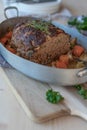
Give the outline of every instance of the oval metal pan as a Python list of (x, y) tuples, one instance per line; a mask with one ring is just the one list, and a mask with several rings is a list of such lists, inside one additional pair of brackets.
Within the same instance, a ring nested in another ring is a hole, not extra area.
[[(65, 86), (68, 85), (68, 86), (76, 84), (80, 84), (86, 82), (87, 80), (87, 73), (84, 75), (86, 76), (79, 77), (76, 75), (80, 72), (78, 71), (82, 71), (83, 73), (83, 70), (87, 71), (87, 69), (85, 69), (86, 68), (76, 69), (61, 69), (50, 67), (49, 67), (32, 62), (25, 59), (14, 54), (13, 54), (6, 49), (1, 43), (0, 46), (0, 50), (1, 54), (10, 65), (11, 65), (16, 69), (28, 76), (34, 79), (44, 82), (57, 84)], [(77, 37), (79, 43), (81, 43), (87, 50), (87, 37), (84, 36), (79, 33), (74, 29), (72, 29), (68, 27), (61, 25), (55, 22), (52, 24), (54, 24), (59, 27), (66, 31), (68, 33), (72, 35), (72, 37)], [(3, 35), (6, 31), (9, 26), (12, 27), (14, 27), (15, 24), (22, 20), (22, 21), (25, 20), (31, 20), (31, 18), (25, 17), (19, 17), (17, 18), (13, 18), (6, 20), (0, 24), (0, 34)]]

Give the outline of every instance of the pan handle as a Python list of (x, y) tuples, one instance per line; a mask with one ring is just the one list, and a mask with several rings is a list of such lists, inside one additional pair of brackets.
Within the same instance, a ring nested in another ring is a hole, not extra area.
[(86, 68), (82, 70), (81, 70), (77, 73), (77, 77), (80, 77), (87, 76), (87, 68)]
[(4, 10), (4, 15), (6, 19), (10, 18), (7, 16), (7, 11), (10, 10), (16, 10), (16, 14), (18, 18), (19, 14), (19, 12), (17, 7), (13, 6), (8, 6), (10, 7), (6, 7)]

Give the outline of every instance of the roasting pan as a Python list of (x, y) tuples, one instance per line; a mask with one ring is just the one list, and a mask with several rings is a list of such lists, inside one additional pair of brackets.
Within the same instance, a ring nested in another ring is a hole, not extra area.
[[(35, 63), (18, 56), (10, 52), (0, 43), (0, 52), (1, 54), (4, 58), (11, 66), (27, 76), (34, 79), (39, 81), (48, 83), (57, 84), (64, 86), (69, 86), (77, 84), (81, 84), (87, 82), (87, 67), (82, 68), (78, 69), (60, 69), (46, 66)], [(87, 37), (86, 37), (79, 33), (76, 29), (72, 28), (71, 28), (67, 26), (62, 25), (57, 22), (52, 22), (54, 25), (62, 29), (73, 37), (76, 37), (78, 39), (78, 43), (82, 44), (81, 45), (87, 49)], [(27, 17), (13, 17), (15, 18), (10, 18), (3, 21), (0, 25), (0, 37), (2, 37), (6, 32), (8, 28), (9, 27), (13, 28), (18, 22), (23, 21), (30, 20), (33, 18)]]

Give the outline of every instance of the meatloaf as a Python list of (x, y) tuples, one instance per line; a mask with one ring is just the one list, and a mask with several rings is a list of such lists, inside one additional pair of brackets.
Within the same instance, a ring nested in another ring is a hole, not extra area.
[(12, 47), (16, 48), (17, 52), (17, 56), (18, 55), (31, 61), (41, 64), (46, 65), (57, 59), (61, 54), (63, 54), (67, 53), (70, 49), (71, 36), (69, 35), (59, 28), (58, 28), (52, 24), (48, 22), (39, 20), (33, 20), (31, 21), (24, 22), (19, 23), (14, 27), (12, 36), (11, 41), (10, 43)]

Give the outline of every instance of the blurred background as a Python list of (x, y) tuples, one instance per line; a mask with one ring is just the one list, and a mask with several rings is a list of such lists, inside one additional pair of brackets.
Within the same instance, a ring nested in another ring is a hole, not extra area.
[[(32, 14), (30, 13), (37, 14), (42, 14), (47, 13), (47, 14), (51, 13), (51, 14), (56, 12), (60, 12), (58, 11), (64, 8), (66, 8), (74, 15), (84, 15), (82, 14), (86, 15), (87, 9), (86, 11), (87, 6), (86, 8), (87, 4), (87, 0), (80, 0), (79, 2), (75, 0), (71, 0), (69, 3), (69, 0), (4, 0), (2, 1), (4, 6), (5, 7), (12, 6), (16, 6), (18, 9), (21, 15), (23, 12), (23, 14), (27, 13), (25, 14)], [(61, 4), (61, 8), (60, 6)]]

